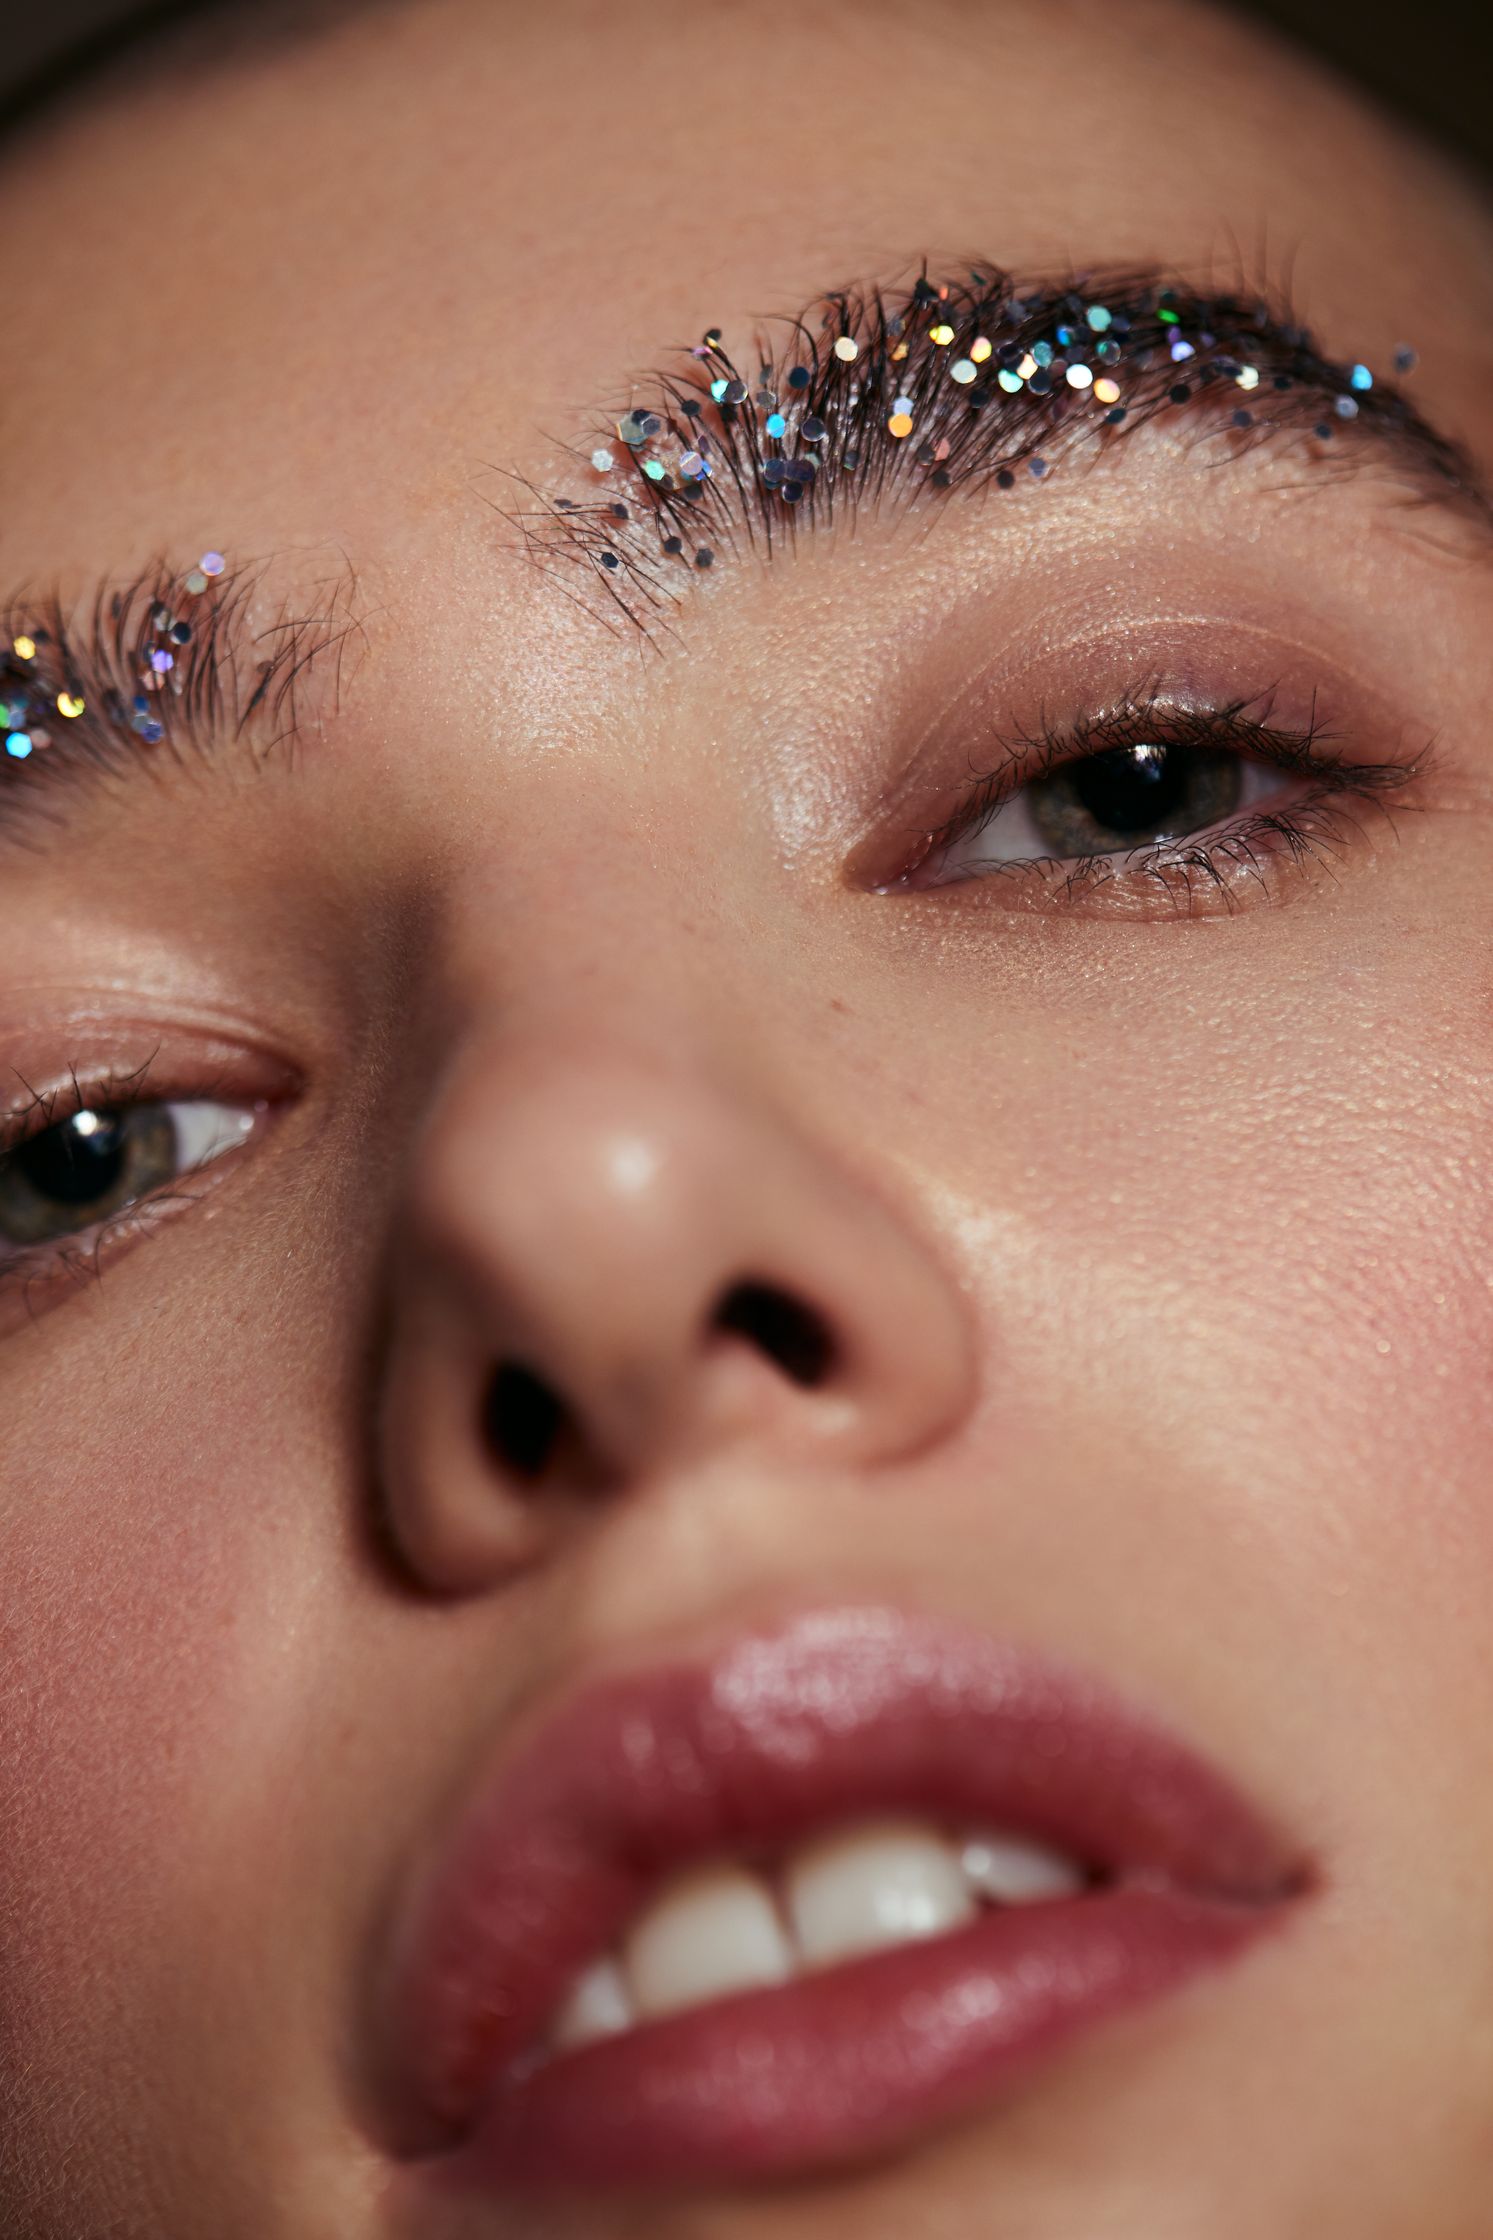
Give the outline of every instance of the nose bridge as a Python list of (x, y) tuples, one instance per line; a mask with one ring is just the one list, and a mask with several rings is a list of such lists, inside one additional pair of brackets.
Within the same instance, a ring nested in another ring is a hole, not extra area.
[(446, 1081), (413, 1150), (399, 1211), (383, 1449), (390, 1499), (421, 1562), (448, 1583), (477, 1579), (503, 1537), (491, 1524), (511, 1497), (515, 1441), (498, 1420), (502, 1405), (565, 1426), (570, 1468), (584, 1454), (587, 1480), (619, 1491), (765, 1425), (791, 1467), (866, 1467), (913, 1453), (962, 1415), (973, 1384), (973, 1345), (959, 1288), (916, 1222), (839, 1147), (719, 1056), (668, 1060), (606, 1036), (566, 1032), (557, 1018), (548, 1032), (483, 1044)]

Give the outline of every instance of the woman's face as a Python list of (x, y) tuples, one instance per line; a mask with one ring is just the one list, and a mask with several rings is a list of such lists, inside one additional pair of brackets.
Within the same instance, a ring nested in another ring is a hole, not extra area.
[[(1486, 217), (1352, 100), (1195, 6), (487, 10), (470, 0), (376, 11), (234, 48), (232, 67), (157, 55), (16, 145), (0, 181), (11, 277), (3, 568), (13, 637), (57, 587), (70, 645), (13, 656), (10, 697), (33, 681), (31, 754), (0, 757), (0, 2226), (28, 2240), (1472, 2240), (1493, 2190), (1493, 744), (1488, 519), (1392, 395), (1493, 456)], [(1104, 1889), (980, 1915), (1028, 1938), (954, 1978), (906, 1941), (834, 2010), (751, 1989), (709, 2009), (788, 1892), (911, 1877), (915, 1910), (972, 1818), (1053, 1840), (1096, 1810), (1130, 1842), (1182, 1849), (1189, 1804), (1005, 1675), (1009, 1653), (1113, 1691), (1239, 1791), (1268, 1828), (1280, 1903)], [(443, 1855), (498, 1779), (514, 1909), (492, 1933), (585, 1961), (625, 1947), (633, 2001), (663, 2006), (632, 1927), (686, 1860), (720, 1853), (717, 1913), (651, 1916), (696, 2005), (635, 2042), (576, 2051), (564, 2183), (521, 2154), (470, 2183), (423, 2122), (404, 1984)], [(1226, 354), (1197, 293), (1244, 294), (1290, 269), (1297, 309), (1330, 362), (1275, 385), (1298, 343), (1266, 334), (1179, 402), (1144, 267), (1182, 276), (1177, 380)], [(74, 684), (99, 585), (137, 588), (97, 615), (132, 696), (148, 652), (173, 650), (192, 692), (130, 698), (114, 726), (90, 678), (79, 716), (35, 704)], [(700, 1762), (794, 1756), (797, 1799), (682, 1831)], [(704, 495), (649, 488), (628, 410), (700, 397)], [(933, 1741), (920, 1627), (995, 1644)], [(1054, 404), (1001, 339), (1078, 323)], [(994, 330), (973, 377), (932, 335), (986, 289)], [(917, 1824), (897, 1858), (805, 1847), (892, 1812)], [(994, 769), (1004, 802), (918, 856)], [(707, 328), (752, 392), (722, 421)], [(786, 495), (767, 458), (819, 456), (821, 486)], [(887, 429), (891, 365), (915, 385), (906, 435)], [(1107, 421), (1098, 380), (1158, 408)]]

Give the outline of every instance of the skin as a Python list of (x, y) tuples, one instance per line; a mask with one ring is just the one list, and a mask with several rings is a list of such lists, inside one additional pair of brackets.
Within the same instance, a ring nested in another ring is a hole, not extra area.
[[(33, 2240), (470, 2240), (499, 2230), (533, 2240), (1320, 2240), (1474, 2240), (1493, 2189), (1488, 1451), (1493, 1434), (1493, 789), (1488, 562), (1369, 483), (1199, 469), (1161, 432), (1112, 469), (946, 508), (927, 531), (875, 521), (697, 585), (661, 658), (558, 597), (493, 511), (484, 462), (536, 472), (667, 343), (974, 240), (1013, 269), (1151, 257), (1194, 269), (1261, 241), (1329, 351), (1382, 366), (1410, 339), (1420, 409), (1493, 461), (1489, 222), (1462, 183), (1309, 68), (1199, 6), (517, 9), (428, 0), (183, 74), (170, 59), (40, 125), (0, 171), (2, 231), (27, 266), (5, 353), (3, 575), (74, 583), (219, 545), (303, 580), (354, 563), (362, 633), (340, 697), (294, 769), (122, 793), (0, 884), (0, 1067), (36, 1084), (155, 1060), (165, 1094), (270, 1100), (264, 1127), (203, 1196), (88, 1283), (0, 1308), (0, 2227)], [(1088, 1666), (1193, 1741), (1313, 1855), (1322, 1887), (1291, 1928), (1232, 1968), (1084, 2040), (1018, 2094), (871, 2166), (770, 2191), (436, 2210), (387, 2148), (365, 2003), (392, 1907), (494, 1753), (576, 1683), (798, 1605), (866, 1599), (944, 1611)], [(919, 754), (948, 791), (992, 725), (1045, 699), (1076, 711), (1155, 645), (1216, 689), (1322, 681), (1362, 752), (1441, 744), (1424, 811), (1235, 915), (1017, 910), (998, 882), (876, 895), (846, 865), (894, 869), (901, 828), (884, 806)], [(854, 1364), (815, 1394), (702, 1320), (767, 1239)], [(470, 1432), (481, 1377), (508, 1351), (541, 1363), (576, 1425), (554, 1487), (525, 1498)]]

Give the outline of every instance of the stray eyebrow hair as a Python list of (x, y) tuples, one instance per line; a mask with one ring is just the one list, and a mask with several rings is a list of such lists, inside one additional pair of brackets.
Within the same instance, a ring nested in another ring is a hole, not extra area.
[[(532, 557), (589, 605), (639, 624), (645, 634), (720, 557), (754, 547), (771, 556), (807, 524), (852, 515), (860, 504), (977, 487), (1001, 490), (1103, 458), (1131, 431), (1165, 414), (1186, 418), (1193, 438), (1226, 446), (1223, 457), (1293, 444), (1311, 472), (1342, 475), (1376, 462), (1414, 499), (1474, 520), (1493, 542), (1493, 506), (1465, 451), (1422, 418), (1383, 370), (1329, 360), (1282, 296), (1196, 289), (1158, 267), (1114, 269), (1020, 284), (993, 263), (976, 263), (936, 280), (925, 258), (910, 285), (832, 288), (788, 320), (781, 341), (759, 329), (749, 357), (737, 364), (716, 327), (633, 390), (645, 394), (571, 452), (586, 494), (547, 492), (516, 476), (536, 505), (505, 509)], [(1411, 369), (1414, 351), (1396, 351), (1394, 373)]]
[(68, 603), (57, 588), (39, 596), (19, 590), (0, 611), (0, 837), (7, 844), (40, 843), (78, 791), (148, 774), (161, 778), (210, 761), (224, 741), (237, 741), (257, 767), (301, 736), (313, 675), (327, 675), (336, 706), (348, 645), (363, 628), (354, 608), (357, 578), (349, 563), (318, 586), (313, 603), (266, 597), (270, 562), (252, 562), (210, 578), (155, 559), (122, 587), (104, 581), (85, 601)]

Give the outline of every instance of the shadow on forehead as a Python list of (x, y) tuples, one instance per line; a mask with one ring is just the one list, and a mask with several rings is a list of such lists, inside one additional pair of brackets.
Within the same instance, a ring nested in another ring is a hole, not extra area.
[(0, 150), (57, 118), (143, 90), (191, 91), (193, 86), (282, 54), (291, 55), (354, 19), (399, 14), (418, 0), (160, 0), (160, 4), (100, 10), (97, 27), (27, 75), (0, 103)]

